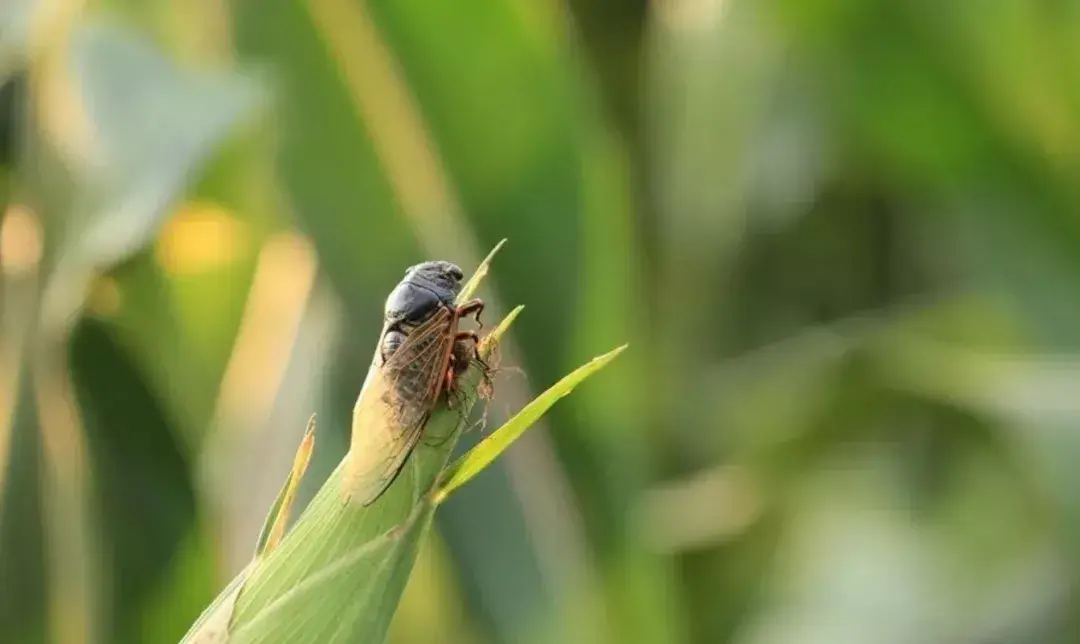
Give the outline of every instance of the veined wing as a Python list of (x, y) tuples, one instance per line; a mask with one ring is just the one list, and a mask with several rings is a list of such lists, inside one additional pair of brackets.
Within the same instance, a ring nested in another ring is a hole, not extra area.
[(371, 381), (367, 383), (354, 409), (354, 426), (349, 455), (349, 489), (354, 499), (364, 505), (374, 502), (393, 481), (419, 440), (441, 392), (449, 360), (456, 320), (452, 311), (443, 307), (427, 321), (412, 331), (398, 348), (381, 366), (377, 365)]

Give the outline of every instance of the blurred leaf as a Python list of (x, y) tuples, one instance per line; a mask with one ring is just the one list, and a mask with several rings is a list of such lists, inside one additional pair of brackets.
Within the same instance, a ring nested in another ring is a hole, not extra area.
[(490, 640), (479, 637), (472, 623), (473, 619), (469, 614), (464, 596), (460, 591), (460, 580), (437, 528), (422, 544), (414, 567), (391, 625), (387, 640), (388, 644), (428, 644), (435, 641), (441, 644), (481, 644)]
[[(475, 296), (482, 282), (487, 276), (490, 270), (490, 265), (496, 255), (507, 242), (505, 238), (498, 242), (481, 262), (469, 280), (462, 286), (459, 297), (459, 301), (465, 302)], [(501, 329), (497, 329), (492, 332), (495, 338), (501, 337), (510, 323), (514, 320), (520, 311), (520, 307), (508, 315), (500, 324)]]
[[(191, 451), (197, 446), (210, 416), (220, 383), (220, 372), (231, 348), (233, 338), (213, 356), (202, 352), (196, 345), (190, 325), (185, 324), (185, 313), (175, 300), (176, 280), (171, 278), (150, 253), (140, 253), (114, 269), (91, 287), (91, 311), (97, 310), (95, 298), (115, 298), (117, 306), (101, 311), (112, 324), (120, 342), (130, 350), (153, 389), (183, 432), (180, 437)], [(213, 315), (204, 309), (205, 321), (225, 325), (221, 315)], [(231, 299), (244, 290), (237, 285), (236, 290), (230, 289)], [(212, 298), (204, 293), (204, 301)], [(218, 374), (210, 370), (217, 366)], [(235, 337), (235, 324), (231, 333)]]
[(207, 602), (219, 588), (219, 581), (216, 577), (215, 566), (217, 559), (214, 549), (213, 537), (203, 525), (196, 525), (182, 540), (177, 552), (172, 559), (164, 580), (146, 600), (140, 619), (139, 642), (177, 642), (206, 607)]
[[(456, 489), (463, 485), (490, 464), (518, 438), (557, 401), (571, 393), (577, 385), (607, 365), (626, 349), (625, 345), (592, 360), (565, 377), (535, 399), (497, 430), (449, 467), (435, 499), (437, 503), (442, 502)], [(515, 316), (520, 307), (507, 317)]]
[[(774, 608), (749, 622), (734, 639), (741, 644), (769, 644), (793, 641), (867, 642), (885, 644), (936, 640), (945, 597), (935, 592), (934, 569), (926, 541), (919, 539), (918, 528), (890, 509), (889, 498), (880, 498), (880, 482), (855, 474), (847, 484), (860, 491), (855, 500), (848, 494), (836, 494), (842, 487), (834, 482), (823, 491), (813, 490), (826, 498), (812, 498), (800, 505), (787, 543), (783, 544), (781, 564), (770, 587)], [(828, 492), (837, 498), (830, 503)]]
[(43, 456), (36, 408), (31, 380), (25, 370), (18, 381), (2, 383), (15, 389), (11, 392), (16, 396), (7, 459), (2, 501), (0, 508), (0, 631), (12, 640), (29, 644), (46, 641), (46, 594), (49, 589), (46, 575), (44, 518), (42, 507), (42, 492), (38, 482), (43, 475)]
[(28, 80), (24, 73), (5, 80), (0, 80), (0, 203), (5, 209), (13, 195), (11, 183), (8, 179), (17, 156), (17, 146), (20, 140), (19, 118), (26, 101)]
[(86, 318), (77, 328), (71, 343), (71, 366), (85, 429), (101, 509), (106, 558), (109, 566), (110, 598), (109, 641), (138, 642), (140, 610), (164, 579), (183, 537), (195, 527), (195, 498), (187, 456), (181, 449), (177, 429), (147, 386), (144, 376), (104, 323)]
[[(523, 240), (543, 240), (543, 245), (524, 244), (506, 258), (500, 271), (507, 301), (526, 301), (539, 309), (559, 300), (526, 276), (539, 272), (568, 287), (573, 286), (580, 235), (577, 226), (582, 186), (577, 171), (585, 99), (575, 94), (576, 61), (556, 7), (532, 4), (523, 7), (504, 0), (472, 0), (431, 3), (416, 0), (370, 5), (369, 10), (424, 118), (426, 127), (481, 244), (504, 238), (509, 224)], [(539, 326), (560, 321), (538, 309), (536, 321), (521, 323)], [(553, 360), (538, 375), (561, 368)], [(556, 256), (543, 250), (556, 247), (567, 251)]]
[[(250, 561), (255, 543), (293, 462), (305, 425), (315, 410), (332, 419), (320, 401), (325, 391), (328, 367), (334, 364), (343, 331), (339, 302), (329, 290), (319, 287), (313, 253), (305, 239), (288, 230), (274, 236), (261, 251), (256, 276), (248, 293), (243, 320), (222, 379), (207, 438), (202, 444), (199, 468), (204, 500), (216, 519), (218, 564), (228, 576)], [(345, 451), (334, 449), (336, 440), (324, 441), (336, 431), (344, 434), (346, 427), (336, 427), (322, 433), (313, 457), (316, 463), (321, 458), (331, 463), (314, 482), (320, 484)]]
[(190, 629), (183, 639), (181, 643), (200, 644), (223, 644), (230, 641), (230, 627), (235, 611), (235, 605), (249, 578), (258, 564), (258, 560), (254, 560), (244, 567), (220, 593), (192, 625)]
[[(280, 132), (279, 179), (299, 225), (317, 246), (322, 267), (347, 306), (361, 338), (371, 337), (380, 322), (378, 312), (366, 305), (384, 295), (386, 287), (400, 276), (399, 266), (407, 265), (415, 245), (382, 169), (365, 124), (358, 121), (353, 103), (344, 85), (339, 63), (331, 57), (305, 3), (278, 2), (273, 12), (256, 2), (234, 3), (232, 20), (240, 62), (250, 65), (271, 65), (275, 107), (275, 124)], [(380, 240), (375, 246), (367, 243), (373, 239)], [(358, 364), (366, 370), (366, 361)]]
[[(182, 72), (169, 64), (151, 46), (122, 28), (71, 22), (71, 41), (57, 45), (50, 62), (32, 70), (34, 109), (21, 116), (20, 197), (45, 227), (44, 295), (40, 317), (36, 306), (23, 312), (36, 318), (34, 345), (58, 348), (50, 363), (35, 365), (57, 389), (41, 403), (60, 415), (62, 433), (48, 427), (54, 447), (43, 482), (53, 530), (44, 541), (50, 548), (50, 573), (62, 581), (52, 589), (51, 625), (57, 637), (104, 637), (118, 641), (139, 641), (143, 616), (139, 609), (159, 588), (179, 539), (193, 530), (194, 502), (187, 464), (166, 415), (123, 349), (96, 322), (80, 325), (73, 313), (83, 307), (92, 275), (129, 255), (150, 240), (157, 225), (215, 147), (255, 105), (255, 87), (232, 76)], [(68, 400), (61, 393), (66, 380), (60, 366), (69, 324), (75, 327), (71, 348), (85, 418), (65, 417)], [(89, 455), (99, 471), (89, 474), (79, 456), (82, 437), (63, 432), (77, 432), (82, 424), (88, 433)], [(104, 513), (102, 544), (89, 533), (94, 508)], [(101, 491), (100, 508), (82, 507), (92, 492)], [(140, 422), (140, 433), (116, 429)], [(98, 587), (97, 569), (104, 570), (105, 589)], [(136, 529), (147, 517), (154, 519), (149, 529)]]
[(10, 75), (26, 62), (31, 18), (35, 4), (30, 0), (6, 0), (0, 6), (0, 85), (4, 84)]
[(81, 169), (79, 218), (68, 233), (71, 250), (93, 267), (114, 262), (146, 243), (154, 234), (178, 193), (188, 185), (215, 147), (252, 113), (258, 99), (257, 87), (248, 79), (224, 73), (193, 73), (176, 68), (145, 41), (120, 28), (92, 24), (76, 31), (71, 59), (82, 91), (81, 97), (93, 128), (93, 151)]

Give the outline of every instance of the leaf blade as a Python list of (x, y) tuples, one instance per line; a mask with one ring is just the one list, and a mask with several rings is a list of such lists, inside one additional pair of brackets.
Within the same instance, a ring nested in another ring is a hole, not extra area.
[(444, 480), (434, 499), (437, 504), (442, 502), (454, 491), (466, 483), (490, 464), (517, 439), (556, 402), (570, 393), (586, 379), (606, 366), (625, 350), (628, 345), (622, 345), (614, 350), (592, 359), (563, 378), (527, 405), (501, 427), (446, 469)]
[(255, 555), (256, 560), (275, 549), (283, 537), (295, 495), (310, 462), (314, 447), (316, 417), (314, 413), (309, 420), (307, 428), (294, 457), (293, 466), (266, 518), (257, 543)]
[(490, 265), (495, 256), (508, 240), (504, 238), (495, 245), (463, 287), (458, 298), (459, 303), (464, 302), (471, 298), (479, 287), (481, 283), (486, 277), (490, 269)]

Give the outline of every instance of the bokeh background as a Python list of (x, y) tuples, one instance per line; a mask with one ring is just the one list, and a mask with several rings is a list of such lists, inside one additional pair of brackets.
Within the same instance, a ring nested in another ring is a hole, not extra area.
[(502, 357), (505, 370), (490, 408), (489, 429), (574, 366), (625, 341), (631, 350), (564, 401), (533, 431), (442, 508), (392, 627), (391, 643), (445, 643), (1030, 644), (1080, 641), (1080, 5), (1038, 0), (973, 0), (953, 3), (793, 0), (2, 0), (0, 29), (0, 642), (174, 642), (247, 559), (311, 412), (320, 414), (315, 460), (303, 487), (307, 499), (346, 451), (349, 414), (376, 342), (383, 298), (412, 262), (449, 258), (470, 271), (499, 238), (510, 238), (488, 283), (489, 321), (519, 302), (527, 306)]

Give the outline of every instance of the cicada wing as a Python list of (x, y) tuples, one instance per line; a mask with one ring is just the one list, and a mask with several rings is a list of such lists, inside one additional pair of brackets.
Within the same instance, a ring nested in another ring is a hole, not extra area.
[(375, 365), (354, 409), (353, 433), (349, 455), (348, 488), (353, 498), (363, 505), (369, 505), (382, 495), (399, 473), (418, 442), (438, 398), (448, 362), (454, 326), (451, 311), (441, 311), (414, 330), (383, 365)]
[[(423, 422), (404, 427), (385, 422), (377, 421), (362, 426), (361, 436), (353, 438), (349, 455), (350, 461), (350, 477), (349, 488), (354, 499), (364, 506), (369, 505), (382, 495), (394, 480), (418, 442), (423, 432)], [(359, 426), (354, 428), (354, 435), (358, 430)]]

